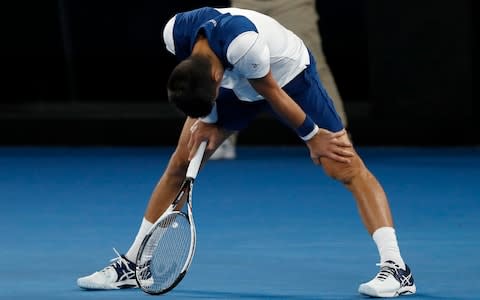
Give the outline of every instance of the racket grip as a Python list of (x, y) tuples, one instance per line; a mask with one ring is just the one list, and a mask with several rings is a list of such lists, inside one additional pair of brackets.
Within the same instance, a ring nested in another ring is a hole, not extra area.
[(190, 162), (187, 170), (186, 177), (188, 178), (195, 179), (198, 173), (204, 154), (207, 145), (207, 141), (202, 141), (204, 142), (201, 142), (193, 158)]

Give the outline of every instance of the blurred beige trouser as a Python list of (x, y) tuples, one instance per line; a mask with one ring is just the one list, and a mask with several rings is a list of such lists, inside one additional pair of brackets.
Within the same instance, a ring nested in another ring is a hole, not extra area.
[(315, 58), (317, 63), (317, 70), (321, 80), (327, 92), (332, 99), (335, 107), (345, 127), (347, 126), (347, 118), (342, 100), (322, 49), (321, 39), (317, 23), (319, 18), (315, 6), (315, 0), (231, 0), (231, 5), (234, 7), (250, 9), (270, 16), (299, 36), (311, 51)]

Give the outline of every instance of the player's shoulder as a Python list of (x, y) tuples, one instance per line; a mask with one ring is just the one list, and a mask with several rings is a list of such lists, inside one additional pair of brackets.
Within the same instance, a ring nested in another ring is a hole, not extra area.
[(259, 78), (265, 76), (270, 68), (270, 52), (268, 46), (262, 39), (257, 32), (250, 31), (246, 31), (233, 40), (227, 51), (227, 57), (229, 61), (239, 73), (243, 74), (247, 78)]

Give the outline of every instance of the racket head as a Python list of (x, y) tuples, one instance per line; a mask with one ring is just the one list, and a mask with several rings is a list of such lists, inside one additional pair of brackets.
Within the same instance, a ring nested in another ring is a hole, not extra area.
[[(144, 292), (155, 295), (164, 294), (171, 290), (178, 285), (185, 275), (191, 263), (195, 249), (196, 238), (195, 227), (192, 218), (180, 211), (174, 211), (162, 216), (145, 238), (140, 248), (137, 256), (136, 279), (139, 286)], [(189, 212), (191, 208), (189, 201), (187, 201)]]

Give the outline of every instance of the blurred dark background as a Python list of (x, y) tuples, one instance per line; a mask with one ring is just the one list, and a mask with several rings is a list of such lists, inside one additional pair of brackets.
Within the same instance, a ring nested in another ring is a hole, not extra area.
[[(167, 20), (177, 12), (203, 6), (228, 7), (229, 1), (90, 0), (26, 1), (19, 0), (2, 3), (3, 18), (1, 63), (0, 120), (1, 144), (32, 145), (38, 144), (85, 145), (174, 145), (184, 119), (166, 101), (165, 81), (177, 61), (163, 48), (162, 29)], [(361, 145), (480, 145), (478, 89), (474, 82), (474, 60), (476, 36), (474, 31), (477, 6), (473, 0), (317, 0), (323, 47), (344, 102), (354, 143)], [(261, 117), (239, 136), (239, 144), (300, 144), (293, 132), (268, 117)]]

